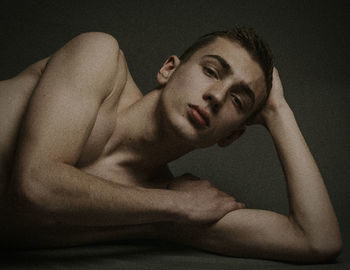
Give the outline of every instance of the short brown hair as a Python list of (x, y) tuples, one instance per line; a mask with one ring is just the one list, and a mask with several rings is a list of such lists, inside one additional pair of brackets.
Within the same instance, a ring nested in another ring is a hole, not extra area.
[(254, 113), (250, 117), (250, 119), (254, 117), (261, 109), (265, 103), (269, 95), (272, 85), (272, 78), (274, 63), (273, 56), (270, 48), (268, 44), (256, 33), (254, 29), (250, 27), (240, 26), (236, 26), (231, 29), (223, 31), (218, 31), (207, 34), (197, 39), (180, 57), (181, 63), (185, 63), (196, 51), (208, 45), (212, 42), (219, 37), (225, 38), (234, 42), (236, 42), (248, 51), (254, 60), (259, 64), (262, 69), (264, 73), (265, 80), (266, 86), (266, 98)]

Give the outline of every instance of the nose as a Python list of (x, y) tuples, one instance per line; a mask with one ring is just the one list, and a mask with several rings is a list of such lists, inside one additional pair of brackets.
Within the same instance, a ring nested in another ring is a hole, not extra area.
[(221, 88), (210, 88), (212, 89), (208, 89), (203, 95), (203, 99), (208, 102), (212, 109), (214, 113), (218, 112), (221, 107), (223, 104), (226, 96), (226, 92), (225, 89)]

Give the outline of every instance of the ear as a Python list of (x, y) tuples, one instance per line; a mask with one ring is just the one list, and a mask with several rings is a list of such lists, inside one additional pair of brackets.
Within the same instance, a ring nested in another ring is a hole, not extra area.
[(218, 141), (218, 145), (221, 147), (226, 147), (231, 144), (235, 141), (245, 132), (246, 128), (245, 125), (237, 130), (233, 131), (230, 135), (223, 138)]
[(169, 80), (172, 74), (180, 64), (180, 59), (175, 55), (171, 55), (165, 62), (159, 71), (157, 75), (157, 82), (158, 82), (160, 86), (164, 86)]

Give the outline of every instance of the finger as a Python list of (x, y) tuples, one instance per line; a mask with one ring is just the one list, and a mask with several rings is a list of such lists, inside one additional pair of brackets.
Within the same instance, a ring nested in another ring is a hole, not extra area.
[(245, 209), (246, 207), (247, 206), (243, 203), (242, 202), (238, 202), (234, 201), (231, 205), (231, 207), (232, 211), (241, 209)]
[(237, 202), (238, 209), (242, 209), (246, 208), (246, 204), (241, 202)]
[(223, 197), (227, 197), (235, 202), (236, 202), (236, 198), (224, 192), (219, 190), (219, 195)]

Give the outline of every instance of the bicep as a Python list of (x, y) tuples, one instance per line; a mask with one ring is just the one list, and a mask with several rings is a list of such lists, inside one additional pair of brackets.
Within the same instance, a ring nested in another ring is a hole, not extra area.
[(77, 160), (82, 148), (90, 133), (95, 121), (100, 105), (113, 87), (113, 77), (116, 72), (117, 60), (119, 48), (101, 33), (81, 34), (69, 42), (52, 56), (29, 102), (27, 111), (23, 123), (18, 145), (17, 164), (20, 164), (21, 168), (30, 167), (32, 162), (36, 163), (51, 160), (74, 164)]

